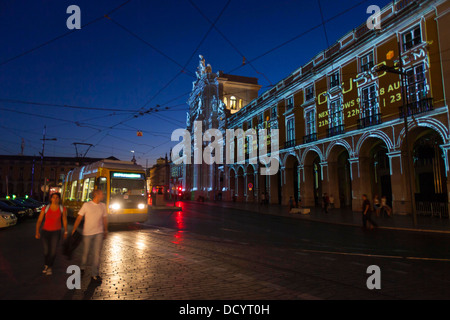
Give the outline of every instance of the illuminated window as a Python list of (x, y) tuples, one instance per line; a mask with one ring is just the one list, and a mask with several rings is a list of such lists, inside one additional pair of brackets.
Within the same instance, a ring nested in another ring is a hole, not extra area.
[(83, 187), (83, 191), (81, 200), (84, 201), (90, 200), (88, 199), (89, 191), (89, 179), (86, 179), (84, 182)]
[(76, 198), (77, 188), (77, 181), (73, 181), (72, 183), (70, 195), (70, 199), (73, 200)]
[(78, 181), (74, 181), (73, 183), (72, 181), (72, 187), (70, 191), (70, 199), (73, 200), (76, 198), (77, 194), (77, 185)]
[(406, 51), (416, 46), (422, 42), (421, 30), (420, 25), (417, 25), (417, 26), (409, 30), (402, 35), (403, 45), (403, 50)]
[(232, 110), (236, 110), (237, 104), (237, 100), (235, 96), (231, 96), (230, 99), (230, 109)]
[(408, 103), (420, 101), (427, 97), (427, 89), (425, 73), (424, 64), (422, 63), (406, 71), (407, 77), (407, 81), (408, 85), (407, 87), (408, 99)]
[(361, 110), (361, 118), (364, 118), (376, 116), (379, 112), (379, 106), (377, 102), (377, 98), (375, 85), (371, 85), (361, 90), (361, 104), (360, 102)]
[(225, 105), (226, 107), (227, 105), (227, 99), (225, 96), (223, 101)]
[(243, 108), (242, 107), (243, 100), (241, 99), (239, 99), (239, 109)]
[(371, 70), (374, 65), (374, 61), (373, 54), (372, 52), (360, 58), (360, 70), (361, 72), (365, 72)]
[(342, 125), (343, 125), (343, 112), (341, 106), (340, 100), (337, 100), (330, 102), (329, 111), (329, 128), (336, 128)]

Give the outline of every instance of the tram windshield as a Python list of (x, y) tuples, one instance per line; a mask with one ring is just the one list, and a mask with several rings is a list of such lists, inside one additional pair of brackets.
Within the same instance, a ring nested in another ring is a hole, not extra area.
[(146, 199), (146, 191), (145, 186), (146, 184), (144, 174), (140, 173), (131, 173), (111, 172), (111, 203), (120, 205), (120, 207), (124, 208), (128, 208), (133, 207), (141, 203), (145, 203)]

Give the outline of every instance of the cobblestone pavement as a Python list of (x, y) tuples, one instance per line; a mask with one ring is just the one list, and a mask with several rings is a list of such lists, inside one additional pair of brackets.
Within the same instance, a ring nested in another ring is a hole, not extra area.
[[(0, 231), (0, 299), (70, 299), (74, 300), (91, 299), (125, 300), (137, 299), (160, 300), (244, 300), (353, 299), (450, 299), (448, 268), (450, 264), (448, 257), (437, 258), (409, 257), (394, 252), (390, 255), (354, 251), (330, 250), (329, 244), (322, 245), (309, 237), (301, 236), (292, 238), (292, 244), (261, 235), (261, 239), (250, 231), (247, 235), (244, 227), (224, 230), (221, 234), (214, 235), (199, 232), (184, 226), (190, 221), (188, 212), (183, 216), (161, 211), (146, 223), (127, 227), (110, 227), (110, 233), (104, 244), (101, 261), (101, 274), (104, 280), (100, 285), (94, 286), (89, 281), (89, 271), (82, 277), (82, 290), (68, 290), (66, 286), (66, 269), (68, 265), (80, 263), (81, 247), (77, 249), (71, 261), (58, 254), (53, 276), (45, 276), (40, 273), (42, 265), (42, 250), (40, 241), (34, 239), (34, 220), (26, 221), (12, 228)], [(366, 271), (369, 265), (378, 265), (381, 270), (382, 290), (368, 290), (366, 284), (368, 276)], [(151, 223), (171, 217), (179, 228), (167, 227)], [(448, 235), (442, 235), (444, 241), (448, 241)], [(322, 232), (318, 223), (317, 232)], [(444, 245), (437, 242), (429, 245)]]

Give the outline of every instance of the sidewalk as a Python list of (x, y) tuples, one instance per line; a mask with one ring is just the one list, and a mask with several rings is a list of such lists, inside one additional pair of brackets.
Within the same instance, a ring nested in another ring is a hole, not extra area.
[[(267, 214), (325, 223), (362, 227), (362, 220), (360, 212), (354, 212), (349, 209), (329, 209), (329, 213), (324, 213), (321, 208), (308, 208), (311, 210), (310, 214), (290, 214), (287, 206), (276, 205), (272, 204), (268, 205), (263, 205), (255, 203), (246, 203), (218, 201), (214, 202), (194, 202), (197, 203), (212, 206), (217, 206), (258, 213), (263, 214)], [(372, 213), (372, 218), (378, 225), (380, 229), (400, 230), (426, 232), (450, 233), (450, 220), (423, 216), (417, 216), (417, 226), (414, 226), (412, 216), (410, 215), (396, 215), (386, 218), (376, 216)]]

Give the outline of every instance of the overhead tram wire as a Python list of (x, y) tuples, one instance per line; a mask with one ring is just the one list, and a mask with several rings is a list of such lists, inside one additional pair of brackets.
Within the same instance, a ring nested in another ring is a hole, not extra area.
[[(214, 24), (213, 26), (214, 28), (231, 47), (240, 55), (243, 60), (243, 64), (247, 63), (246, 62), (246, 58), (244, 54), (224, 35), (218, 27)], [(213, 23), (201, 10), (192, 0), (189, 0), (190, 4), (199, 12), (202, 17), (212, 25)], [(262, 75), (270, 85), (271, 86), (273, 86), (272, 82), (269, 80), (265, 74), (258, 71), (251, 62), (248, 63), (254, 71), (258, 74)]]
[(73, 105), (60, 104), (48, 103), (29, 101), (20, 100), (16, 99), (8, 99), (0, 98), (0, 102), (18, 104), (23, 104), (41, 106), (55, 107), (62, 108), (77, 109), (82, 110), (103, 111), (112, 111), (116, 112), (133, 113), (140, 112), (137, 110), (124, 109), (114, 108), (109, 108), (89, 107), (85, 107)]
[[(1, 62), (0, 63), (0, 67), (17, 59), (35, 51), (50, 44), (67, 36), (77, 31), (79, 31), (78, 29), (74, 29), (70, 31), (56, 37), (28, 50), (8, 59)], [(81, 26), (81, 30), (85, 29), (88, 26), (98, 22), (105, 18), (105, 16), (109, 16), (113, 13), (120, 9), (127, 4), (133, 0), (127, 0), (118, 6), (107, 12), (106, 14), (96, 18), (92, 20)]]
[(108, 16), (106, 16), (106, 18), (126, 32), (137, 39), (145, 44), (161, 55), (181, 68), (181, 72), (189, 75), (195, 78), (195, 74), (189, 71), (187, 71), (185, 67), (172, 58), (162, 51), (129, 29), (114, 19)]
[[(147, 101), (143, 105), (140, 110), (138, 115), (125, 119), (118, 123), (111, 126), (104, 130), (109, 130), (114, 128), (122, 124), (130, 121), (138, 117), (140, 113), (144, 113), (142, 115), (151, 113), (144, 108), (149, 104), (163, 91), (168, 87), (184, 72), (178, 71), (170, 81), (165, 85), (154, 95)], [(232, 0), (228, 0), (218, 16), (210, 27), (197, 46), (186, 63), (181, 70), (186, 70), (187, 67), (197, 51), (206, 39), (209, 34), (215, 25), (221, 17), (231, 1)], [(95, 136), (96, 134), (92, 135)]]
[[(271, 53), (296, 40), (297, 40), (302, 37), (319, 28), (322, 27), (323, 23), (314, 26), (306, 30), (292, 38), (274, 47), (255, 57), (252, 59), (246, 61), (249, 63), (254, 62)], [(352, 6), (342, 11), (330, 18), (324, 21), (324, 23), (328, 23), (345, 14), (350, 11), (366, 2), (368, 2), (368, 0), (363, 0)], [(243, 67), (243, 65), (242, 64), (227, 72), (229, 73), (233, 72)]]

